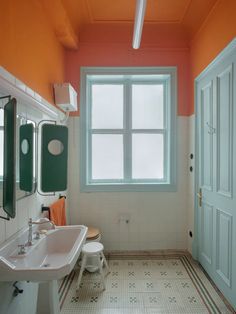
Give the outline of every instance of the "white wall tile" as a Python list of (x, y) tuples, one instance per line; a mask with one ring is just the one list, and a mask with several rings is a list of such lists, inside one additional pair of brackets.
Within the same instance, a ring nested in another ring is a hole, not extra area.
[[(31, 217), (34, 219), (40, 216), (41, 212), (41, 204), (44, 203), (46, 207), (59, 197), (44, 197), (35, 192), (35, 194), (16, 202), (16, 217), (8, 221), (0, 220), (0, 244), (4, 243), (8, 238), (12, 236), (21, 229), (27, 226), (28, 219)], [(13, 290), (12, 283), (0, 283), (0, 313), (9, 314), (16, 313), (14, 314), (35, 313), (38, 284), (26, 283), (19, 282), (18, 285), (24, 289), (24, 293), (14, 298), (12, 296)], [(18, 108), (29, 117), (34, 116), (34, 121), (37, 122), (44, 119), (52, 119), (47, 114), (42, 112), (34, 107), (24, 106), (18, 101)], [(0, 75), (20, 89), (24, 91), (24, 83), (18, 80), (8, 72), (4, 68), (0, 67)], [(35, 95), (34, 91), (27, 87), (27, 92), (34, 97)], [(6, 216), (2, 209), (0, 209), (0, 215)], [(40, 97), (36, 95), (39, 101)]]
[(26, 91), (26, 85), (21, 81), (17, 79), (15, 79), (15, 83), (16, 87), (17, 87), (22, 90), (25, 91)]
[(27, 86), (26, 87), (26, 93), (33, 97), (35, 96), (35, 93), (32, 89)]
[[(193, 233), (194, 236), (194, 188), (195, 168), (195, 157), (196, 159), (195, 152), (195, 115), (193, 115), (189, 117), (189, 154), (193, 152), (194, 158), (191, 160), (189, 157), (189, 167), (192, 166), (193, 168), (193, 172), (189, 171), (188, 182), (189, 182), (188, 187), (188, 232), (190, 229)], [(193, 238), (191, 238), (188, 234), (188, 251), (192, 253), (192, 246)]]
[[(178, 245), (187, 249), (188, 211), (188, 156), (189, 152), (188, 141), (188, 117), (178, 117), (178, 158), (177, 162), (178, 176), (178, 188), (177, 192), (141, 192), (137, 193), (133, 192), (113, 193), (81, 193), (79, 189), (79, 139), (79, 117), (70, 117), (69, 122), (69, 204), (71, 220), (72, 224), (84, 223), (88, 225), (92, 225), (101, 229), (103, 241), (108, 244), (109, 249), (115, 247), (129, 250), (144, 249), (161, 249), (168, 248), (175, 249)], [(121, 226), (119, 220), (120, 214), (128, 214), (130, 217), (130, 222)], [(176, 237), (178, 233), (178, 244)], [(149, 240), (148, 233), (149, 235), (152, 240)]]
[(15, 78), (12, 74), (2, 67), (0, 67), (0, 75), (5, 79), (11, 83), (15, 85)]
[[(0, 243), (4, 242), (6, 238), (6, 231), (5, 229), (6, 221), (2, 219), (0, 219)], [(6, 217), (6, 215), (2, 209), (0, 207), (0, 215), (4, 217)]]

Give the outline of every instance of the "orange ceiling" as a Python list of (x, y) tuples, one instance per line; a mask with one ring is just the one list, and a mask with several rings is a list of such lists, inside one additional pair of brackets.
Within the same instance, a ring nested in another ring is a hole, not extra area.
[[(88, 0), (87, 3), (91, 18), (92, 22), (110, 22), (108, 21), (117, 22), (132, 22), (134, 18), (135, 12), (135, 0), (127, 1), (128, 0), (111, 1), (101, 0), (103, 1), (92, 0)], [(148, 0), (147, 5), (145, 18), (145, 22), (169, 22), (171, 23), (176, 22), (180, 22), (185, 12), (188, 7), (191, 0), (181, 0), (177, 1), (169, 0)], [(102, 9), (102, 7), (107, 9)]]
[[(76, 33), (78, 33), (81, 27), (85, 24), (108, 23), (133, 23), (134, 20), (136, 0), (61, 0), (73, 27)], [(184, 26), (191, 38), (201, 25), (207, 16), (217, 0), (147, 0), (147, 5), (145, 19), (144, 23), (160, 24), (161, 23), (175, 23)]]

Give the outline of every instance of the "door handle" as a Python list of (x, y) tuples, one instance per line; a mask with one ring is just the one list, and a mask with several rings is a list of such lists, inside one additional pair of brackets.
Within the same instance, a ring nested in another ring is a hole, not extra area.
[(199, 207), (202, 207), (202, 190), (200, 187), (199, 192), (198, 194), (197, 192), (197, 195), (199, 203)]

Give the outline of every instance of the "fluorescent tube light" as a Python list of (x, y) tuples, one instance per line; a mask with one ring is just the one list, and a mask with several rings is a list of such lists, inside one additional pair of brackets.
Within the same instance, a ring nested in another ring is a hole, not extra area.
[(141, 38), (143, 25), (144, 18), (145, 14), (146, 6), (146, 0), (136, 0), (136, 10), (134, 27), (133, 40), (133, 47), (134, 49), (138, 49), (140, 45)]

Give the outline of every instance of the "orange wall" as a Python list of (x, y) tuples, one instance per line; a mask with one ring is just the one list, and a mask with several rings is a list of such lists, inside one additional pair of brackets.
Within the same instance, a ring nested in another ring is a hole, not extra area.
[(194, 113), (194, 103), (193, 96), (194, 80), (204, 69), (220, 52), (236, 35), (236, 0), (218, 0), (218, 1), (210, 13), (202, 26), (191, 43), (191, 50), (190, 54), (191, 62), (191, 94), (190, 113)]
[(189, 51), (186, 39), (180, 30), (171, 26), (171, 30), (160, 25), (157, 29), (153, 29), (150, 25), (144, 29), (141, 48), (138, 50), (133, 50), (131, 46), (132, 38), (132, 25), (123, 26), (117, 25), (110, 26), (98, 24), (99, 25), (87, 27), (80, 35), (80, 43), (78, 51), (67, 51), (65, 56), (66, 64), (66, 81), (70, 81), (79, 94), (80, 74), (80, 67), (83, 66), (177, 66), (178, 78), (178, 115), (189, 115), (189, 80), (190, 76), (189, 59)]
[(0, 58), (0, 65), (10, 72), (24, 83), (50, 102), (53, 103), (52, 82), (64, 82), (64, 50), (58, 42), (42, 8), (39, 0), (8, 0), (6, 1), (1, 1), (1, 18), (0, 37), (1, 41)]

